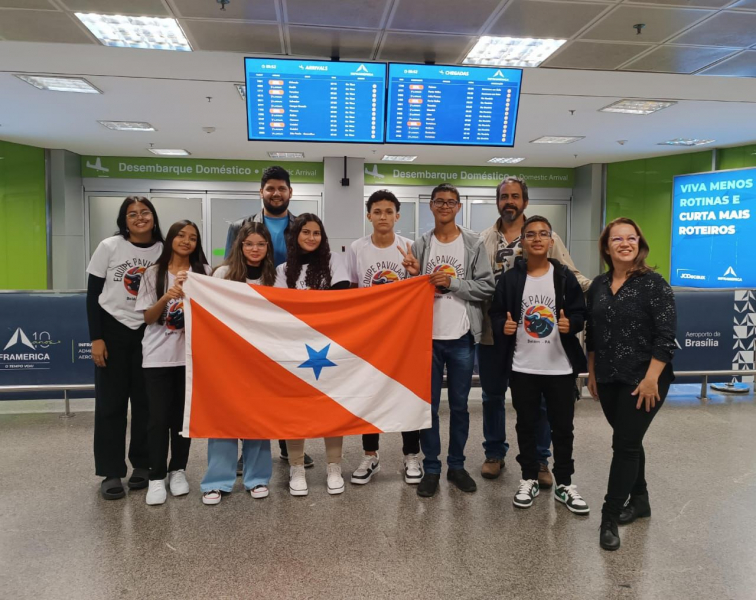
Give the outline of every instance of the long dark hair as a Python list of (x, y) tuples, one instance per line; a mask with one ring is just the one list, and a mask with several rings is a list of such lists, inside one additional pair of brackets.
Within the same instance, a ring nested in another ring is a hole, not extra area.
[[(193, 226), (197, 233), (197, 244), (194, 250), (189, 257), (190, 266), (193, 273), (206, 274), (205, 267), (208, 263), (202, 247), (201, 236), (199, 227), (193, 222), (188, 220), (182, 220), (172, 224), (168, 231), (161, 254), (154, 265), (150, 267), (156, 269), (155, 283), (156, 287), (156, 300), (159, 300), (165, 292), (168, 282), (168, 268), (173, 255), (172, 243), (182, 229), (187, 226)], [(157, 322), (162, 325), (165, 322), (162, 314)]]
[[(302, 260), (305, 255), (311, 257), (304, 282), (308, 289), (315, 289), (322, 290), (330, 288), (331, 284), (330, 255), (330, 248), (326, 232), (322, 222), (314, 213), (304, 213), (297, 218), (292, 225), (287, 241), (287, 260), (285, 269), (287, 288), (294, 288), (303, 266)], [(321, 242), (318, 248), (310, 253), (306, 253), (299, 245), (298, 238), (303, 227), (310, 222), (314, 222), (320, 227), (321, 235)]]
[(232, 246), (228, 257), (221, 266), (227, 266), (228, 270), (224, 278), (233, 281), (245, 282), (247, 277), (247, 264), (243, 252), (243, 244), (249, 235), (257, 234), (263, 237), (267, 244), (267, 252), (261, 264), (262, 270), (261, 280), (262, 285), (271, 286), (275, 283), (275, 274), (274, 251), (270, 233), (263, 223), (249, 221), (242, 226)]
[(153, 242), (165, 242), (160, 228), (158, 216), (154, 206), (149, 199), (139, 196), (130, 196), (125, 198), (120, 207), (117, 218), (118, 231), (114, 235), (120, 235), (125, 239), (129, 240), (130, 234), (128, 229), (126, 215), (130, 206), (137, 202), (145, 204), (153, 214), (153, 224), (152, 236)]
[(646, 259), (649, 255), (650, 247), (639, 226), (632, 219), (621, 217), (613, 220), (606, 225), (599, 238), (599, 250), (602, 259), (607, 266), (610, 273), (613, 271), (613, 263), (608, 249), (611, 230), (614, 226), (625, 224), (632, 226), (635, 230), (638, 237), (638, 253), (634, 260), (633, 265), (627, 275), (628, 278), (642, 275), (654, 270), (653, 268), (646, 264)]

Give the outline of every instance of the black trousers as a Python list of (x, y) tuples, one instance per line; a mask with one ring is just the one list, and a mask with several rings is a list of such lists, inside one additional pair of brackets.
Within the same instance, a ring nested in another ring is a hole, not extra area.
[(574, 472), (573, 449), (573, 426), (575, 402), (574, 388), (575, 382), (574, 375), (540, 375), (512, 372), (510, 376), (513, 404), (517, 414), (516, 430), (519, 449), (517, 460), (521, 467), (523, 479), (537, 479), (539, 470), (539, 458), (537, 450), (537, 427), (540, 416), (541, 396), (545, 398), (552, 439), (554, 458), (553, 475), (558, 485), (571, 485), (571, 477)]
[(129, 402), (131, 402), (131, 428), (128, 457), (133, 468), (149, 469), (147, 434), (149, 411), (142, 366), (142, 341), (144, 329), (132, 330), (103, 311), (102, 332), (108, 355), (105, 367), (95, 367), (95, 406), (94, 451), (96, 474), (102, 477), (125, 477), (127, 472), (125, 443)]
[[(189, 455), (191, 440), (180, 435), (183, 425), (185, 393), (185, 366), (178, 367), (144, 368), (144, 374), (149, 400), (149, 417), (148, 434), (150, 469), (150, 481), (166, 479), (167, 473), (186, 468)], [(168, 464), (169, 443), (170, 441), (170, 463)]]
[(639, 495), (647, 493), (647, 483), (645, 477), (645, 454), (642, 442), (648, 428), (666, 398), (671, 383), (670, 378), (662, 374), (658, 383), (659, 394), (661, 399), (649, 413), (645, 411), (645, 402), (641, 409), (636, 409), (637, 397), (631, 395), (637, 386), (620, 383), (597, 383), (600, 402), (604, 413), (613, 430), (612, 444), (613, 452), (607, 491), (602, 511), (604, 515), (618, 517), (629, 495)]
[[(404, 455), (420, 453), (420, 431), (412, 431), (410, 432), (401, 432), (403, 443), (403, 453)], [(379, 438), (380, 434), (363, 434), (362, 437), (363, 450), (366, 451), (375, 452), (379, 450)]]

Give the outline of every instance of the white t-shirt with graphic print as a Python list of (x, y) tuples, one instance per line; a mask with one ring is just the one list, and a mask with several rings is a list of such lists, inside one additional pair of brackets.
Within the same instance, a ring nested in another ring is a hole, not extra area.
[(554, 266), (550, 264), (548, 272), (540, 277), (527, 276), (522, 299), (520, 320), (518, 324), (512, 370), (519, 373), (547, 375), (567, 375), (573, 372), (570, 362), (563, 348), (558, 330), (558, 318), (555, 305)]
[[(335, 284), (342, 281), (349, 281), (350, 277), (345, 262), (342, 257), (338, 254), (331, 252), (330, 259), (331, 285)], [(274, 287), (280, 287), (284, 288), (288, 287), (287, 285), (285, 268), (287, 263), (283, 263), (276, 268), (276, 278)], [(302, 267), (294, 289), (298, 289), (302, 290), (307, 289), (305, 280), (309, 264), (304, 264)]]
[(104, 289), (97, 300), (102, 308), (121, 323), (132, 329), (136, 330), (144, 324), (143, 315), (134, 309), (143, 273), (159, 258), (163, 247), (163, 243), (156, 243), (148, 248), (141, 248), (131, 243), (120, 235), (116, 235), (102, 241), (93, 254), (87, 269), (87, 273), (105, 279)]
[[(441, 292), (437, 290), (434, 300), (433, 332), (432, 337), (436, 340), (452, 340), (459, 339), (469, 331), (470, 324), (465, 301), (448, 291)], [(453, 278), (465, 279), (465, 250), (463, 238), (461, 234), (453, 241), (448, 243), (442, 243), (432, 234), (430, 250), (423, 274), (427, 275), (441, 271)]]
[(355, 241), (350, 246), (347, 253), (347, 263), (351, 282), (357, 284), (360, 288), (390, 283), (406, 279), (407, 275), (406, 271), (402, 265), (404, 259), (397, 246), (405, 250), (412, 242), (408, 239), (398, 235), (394, 235), (394, 242), (386, 248), (379, 248), (372, 243), (372, 236), (368, 235)]
[[(142, 342), (143, 368), (174, 367), (185, 365), (185, 339), (184, 298), (176, 300), (170, 300), (163, 311), (163, 325), (158, 321), (147, 325)], [(157, 302), (156, 287), (157, 266), (153, 266), (144, 273), (143, 278), (136, 301), (135, 309), (142, 314)], [(168, 271), (166, 285), (164, 293), (175, 284), (176, 277)], [(206, 274), (210, 274), (212, 269), (205, 265)]]

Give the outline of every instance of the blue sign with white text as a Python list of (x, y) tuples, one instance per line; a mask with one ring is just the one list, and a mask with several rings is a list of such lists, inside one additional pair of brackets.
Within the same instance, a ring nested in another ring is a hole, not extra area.
[(514, 147), (522, 74), (520, 69), (460, 66), (398, 64), (390, 63), (389, 68), (388, 111), (386, 143), (431, 144)]
[(753, 217), (756, 210), (756, 168), (677, 176), (674, 180), (671, 258), (671, 274), (670, 281), (672, 285), (702, 288), (756, 288), (756, 263), (753, 259), (756, 236), (756, 221)]
[(386, 65), (382, 63), (331, 61), (308, 61), (274, 58), (245, 58), (248, 140), (384, 143), (384, 121)]

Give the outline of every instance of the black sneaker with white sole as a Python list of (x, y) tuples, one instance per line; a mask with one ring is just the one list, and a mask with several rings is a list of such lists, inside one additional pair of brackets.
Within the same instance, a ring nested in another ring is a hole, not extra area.
[[(304, 466), (306, 469), (314, 466), (314, 460), (305, 452), (304, 459)], [(280, 459), (288, 463), (289, 458), (287, 454), (281, 452)]]
[(577, 491), (575, 485), (571, 485), (567, 486), (563, 485), (558, 485), (555, 490), (554, 494), (557, 501), (562, 503), (572, 512), (576, 514), (583, 515), (589, 514), (590, 509), (586, 502)]
[(535, 497), (539, 496), (539, 484), (537, 480), (520, 480), (520, 485), (513, 499), (514, 506), (521, 508), (528, 508), (532, 506)]
[(368, 455), (366, 454), (357, 469), (352, 474), (351, 479), (351, 483), (360, 485), (367, 484), (372, 478), (374, 474), (380, 471), (379, 455)]

